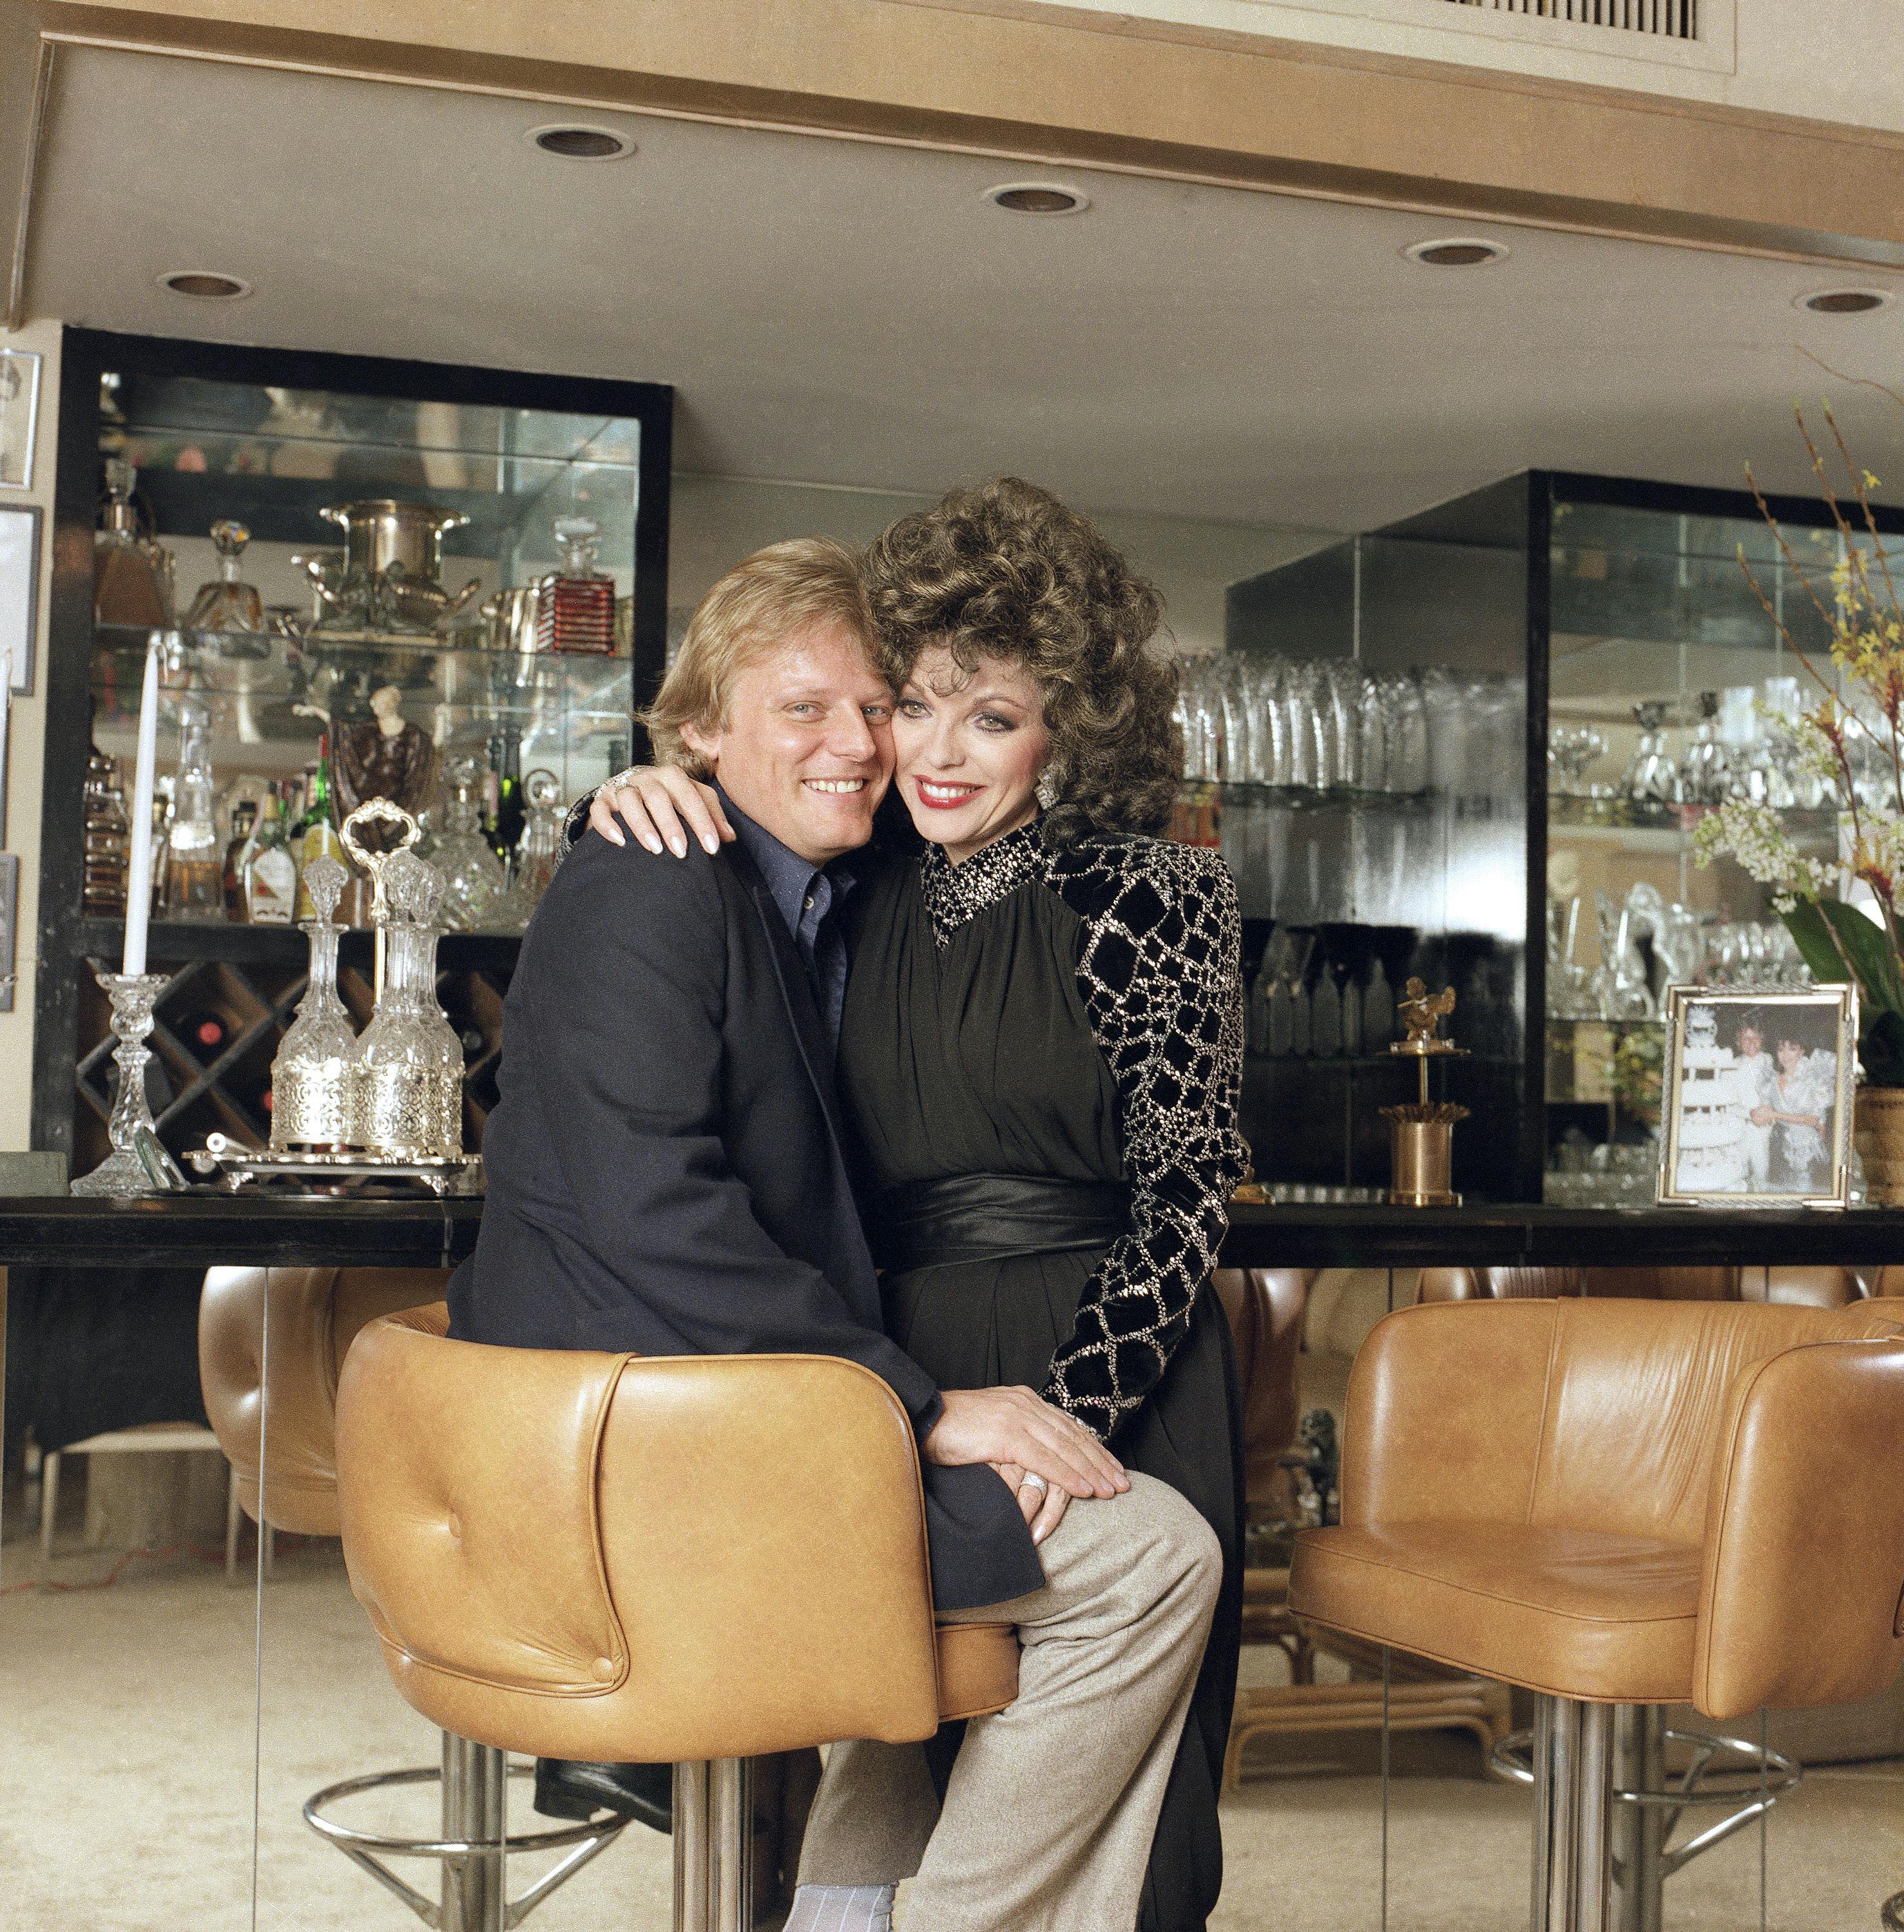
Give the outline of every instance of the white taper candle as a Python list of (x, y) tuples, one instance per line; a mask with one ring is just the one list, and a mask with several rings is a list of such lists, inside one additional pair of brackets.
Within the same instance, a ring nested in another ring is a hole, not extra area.
[(152, 890), (152, 833), (161, 638), (155, 632), (149, 645), (142, 686), (133, 799), (130, 806), (131, 852), (128, 872), (125, 937), (122, 970), (126, 976), (143, 975), (146, 969), (148, 930)]

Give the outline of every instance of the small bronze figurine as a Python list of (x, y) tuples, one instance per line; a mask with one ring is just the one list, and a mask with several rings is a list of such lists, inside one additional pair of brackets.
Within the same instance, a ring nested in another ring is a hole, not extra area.
[(1428, 1058), (1464, 1053), (1464, 1049), (1436, 1036), (1439, 1022), (1454, 1010), (1457, 995), (1451, 986), (1431, 997), (1422, 980), (1411, 976), (1397, 1006), (1407, 1036), (1389, 1048), (1393, 1054), (1417, 1058), (1419, 1096), (1416, 1102), (1383, 1107), (1378, 1111), (1390, 1124), (1392, 1162), (1391, 1204), (1415, 1206), (1459, 1205), (1460, 1196), (1451, 1186), (1452, 1126), (1470, 1111), (1458, 1102), (1430, 1100)]

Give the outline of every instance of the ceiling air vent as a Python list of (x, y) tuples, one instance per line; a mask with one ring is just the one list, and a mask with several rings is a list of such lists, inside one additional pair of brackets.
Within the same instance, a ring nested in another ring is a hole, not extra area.
[(1666, 40), (1697, 41), (1700, 0), (1442, 0), (1442, 3), (1488, 11), (1608, 28)]

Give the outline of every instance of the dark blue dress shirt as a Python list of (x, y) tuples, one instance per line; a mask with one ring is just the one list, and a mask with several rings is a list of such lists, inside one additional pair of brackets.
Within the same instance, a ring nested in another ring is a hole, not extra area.
[(856, 883), (848, 861), (834, 861), (830, 867), (818, 867), (798, 855), (743, 812), (722, 790), (721, 801), (741, 845), (758, 869), (799, 950), (832, 1045), (837, 1048), (848, 962), (844, 936), (836, 911)]

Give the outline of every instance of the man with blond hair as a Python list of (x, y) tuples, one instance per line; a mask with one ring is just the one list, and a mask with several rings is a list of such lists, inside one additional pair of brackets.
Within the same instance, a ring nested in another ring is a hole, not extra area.
[[(997, 1736), (992, 1793), (956, 1777), (932, 1840), (933, 1882), (911, 1913), (921, 1932), (989, 1927), (1025, 1860), (995, 1812), (1026, 1790), (1041, 1792), (1044, 1826), (1072, 1864), (1128, 1803), (1119, 1776), (1095, 1778), (1079, 1761), (1080, 1717), (1131, 1700), (1130, 1751), (1143, 1757), (1158, 1682), (1184, 1687), (1163, 1700), (1173, 1742), (1221, 1568), (1214, 1538), (1190, 1505), (1162, 1484), (1131, 1478), (1091, 1432), (1026, 1388), (941, 1390), (881, 1330), (879, 1289), (842, 1152), (833, 1070), (848, 961), (836, 914), (892, 774), (891, 694), (873, 662), (855, 558), (840, 544), (812, 538), (770, 546), (737, 566), (703, 600), (647, 722), (659, 754), (714, 781), (737, 838), (715, 849), (618, 849), (590, 832), (573, 848), (529, 927), (505, 1006), (500, 1100), (485, 1130), (486, 1204), (476, 1251), (449, 1283), (452, 1334), (479, 1342), (649, 1354), (824, 1352), (859, 1361), (886, 1380), (911, 1418), (921, 1456), (934, 1601), (938, 1612), (1030, 1624), (1069, 1661), (1042, 1694), (1028, 1679)], [(815, 1832), (824, 1882), (800, 1888), (788, 1932), (885, 1932), (894, 1868), (912, 1869), (923, 1850), (875, 1804), (829, 1802), (823, 1785)], [(1068, 1510), (1041, 1553), (1000, 1467), (1030, 1472), (1092, 1506)], [(590, 1766), (571, 1788), (607, 1791), (632, 1767)], [(1116, 1836), (1117, 1857), (1140, 1873), (1148, 1845)]]

